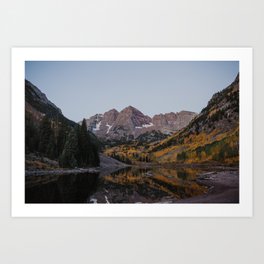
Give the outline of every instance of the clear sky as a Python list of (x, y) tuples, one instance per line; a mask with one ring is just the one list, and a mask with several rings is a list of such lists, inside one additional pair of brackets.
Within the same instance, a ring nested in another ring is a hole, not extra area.
[(229, 85), (235, 78), (239, 70), (239, 62), (235, 61), (154, 61), (107, 61), (100, 62), (72, 61), (27, 61), (25, 64), (25, 77), (42, 91), (48, 98), (60, 108), (65, 116), (71, 120), (78, 121), (91, 116), (97, 113), (103, 113), (114, 108), (119, 111), (130, 105), (134, 106), (145, 114), (152, 116), (159, 113), (178, 112), (182, 110), (187, 110), (199, 113), (214, 93), (223, 89)]

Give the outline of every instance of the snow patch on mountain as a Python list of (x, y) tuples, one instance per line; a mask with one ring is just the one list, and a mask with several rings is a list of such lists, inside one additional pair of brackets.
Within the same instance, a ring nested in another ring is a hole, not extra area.
[(188, 124), (196, 114), (192, 112), (185, 111), (168, 113), (156, 115), (151, 118), (149, 116), (145, 115), (137, 109), (131, 106), (128, 106), (119, 112), (114, 109), (108, 111), (103, 114), (97, 114), (86, 119), (87, 129), (93, 132), (98, 137), (104, 139), (116, 139), (118, 140), (122, 138), (136, 138), (143, 133), (154, 130), (159, 131), (165, 134), (169, 134), (179, 130)]
[(108, 129), (106, 133), (107, 135), (109, 132), (112, 127), (112, 125), (109, 125), (107, 122), (106, 127), (107, 125)]
[(148, 123), (150, 124), (144, 124), (141, 126), (137, 126), (134, 128), (139, 129), (146, 128), (154, 126), (154, 124), (152, 123)]
[(92, 130), (95, 131), (99, 131), (100, 130), (101, 122), (101, 121), (98, 123), (96, 123), (96, 127)]
[(153, 123), (148, 123), (150, 124), (143, 124), (142, 127), (146, 128), (154, 126)]

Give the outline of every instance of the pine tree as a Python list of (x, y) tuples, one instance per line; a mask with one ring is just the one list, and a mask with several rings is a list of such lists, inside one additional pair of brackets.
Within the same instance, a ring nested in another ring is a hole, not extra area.
[[(69, 133), (61, 155), (59, 160), (61, 166), (66, 167), (77, 167), (98, 166), (100, 163), (98, 148), (95, 142), (93, 142), (87, 129), (85, 120), (84, 119), (81, 126), (77, 125), (74, 130), (73, 128)], [(58, 142), (61, 141), (60, 137), (63, 137), (58, 135)]]
[(59, 160), (61, 166), (66, 167), (73, 168), (78, 166), (77, 158), (78, 150), (78, 140), (77, 133), (76, 129), (72, 129), (68, 135), (67, 138), (62, 155), (61, 155)]
[(39, 150), (42, 154), (47, 155), (51, 136), (52, 135), (52, 131), (51, 124), (47, 116), (45, 116), (42, 121), (40, 127), (40, 135)]
[(92, 159), (93, 154), (92, 152), (92, 148), (89, 135), (88, 133), (85, 119), (83, 119), (82, 124), (79, 130), (79, 142), (80, 160), (80, 164), (83, 166), (91, 165), (93, 164)]
[(56, 144), (54, 131), (52, 129), (50, 132), (49, 141), (47, 146), (46, 153), (47, 157), (51, 158), (52, 159), (57, 158), (58, 156), (57, 146)]
[(64, 147), (64, 146), (66, 142), (68, 132), (69, 134), (68, 130), (69, 130), (66, 124), (64, 123), (62, 123), (59, 127), (58, 131), (57, 142), (57, 147), (58, 155), (60, 156), (62, 154)]
[(26, 153), (33, 152), (37, 152), (39, 147), (39, 130), (37, 126), (34, 123), (30, 114), (26, 113), (25, 120), (25, 147)]
[(97, 147), (94, 143), (92, 148), (93, 152), (93, 158), (92, 165), (97, 166), (101, 165), (100, 164), (100, 160), (98, 146)]

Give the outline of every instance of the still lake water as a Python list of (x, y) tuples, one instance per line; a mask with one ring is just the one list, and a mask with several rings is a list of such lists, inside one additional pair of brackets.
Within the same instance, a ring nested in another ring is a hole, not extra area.
[(195, 181), (197, 174), (201, 172), (199, 169), (170, 169), (161, 167), (155, 168), (143, 168), (129, 167), (104, 176), (97, 174), (73, 174), (57, 176), (52, 175), (42, 176), (26, 176), (25, 203), (163, 203), (172, 202), (181, 199), (199, 195), (206, 193), (207, 188), (200, 185)]

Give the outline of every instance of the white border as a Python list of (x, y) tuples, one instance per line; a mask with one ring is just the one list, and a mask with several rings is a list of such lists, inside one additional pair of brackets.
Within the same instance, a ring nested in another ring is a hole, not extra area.
[[(12, 155), (12, 163), (11, 167), (12, 175), (12, 216), (15, 217), (249, 217), (253, 215), (252, 187), (253, 177), (252, 157), (253, 135), (253, 117), (252, 104), (253, 100), (252, 77), (252, 48), (12, 48), (12, 102), (11, 106), (12, 114), (12, 141), (11, 145)], [(25, 77), (24, 64), (25, 60), (46, 60), (57, 61), (61, 60), (74, 61), (78, 60), (82, 61), (95, 60), (118, 60), (122, 61), (131, 60), (146, 60), (150, 61), (165, 60), (199, 61), (210, 60), (238, 60), (240, 64), (240, 204), (24, 204), (24, 188), (25, 184), (24, 169), (24, 81)]]

